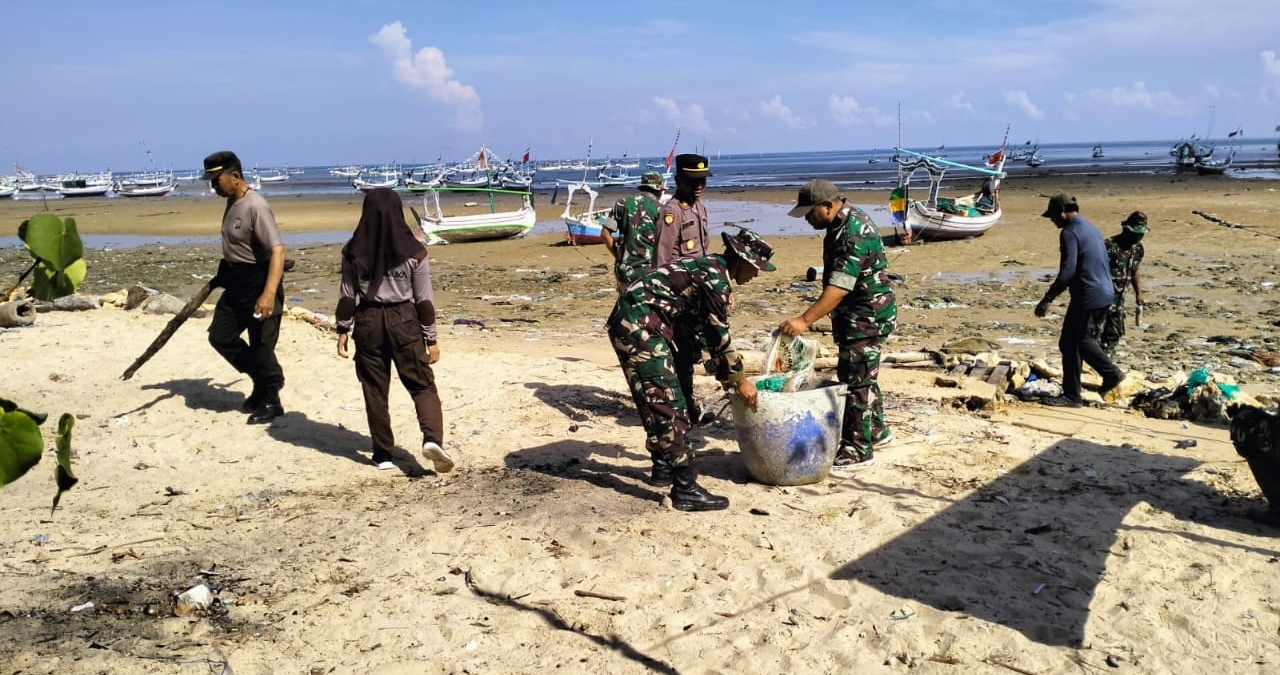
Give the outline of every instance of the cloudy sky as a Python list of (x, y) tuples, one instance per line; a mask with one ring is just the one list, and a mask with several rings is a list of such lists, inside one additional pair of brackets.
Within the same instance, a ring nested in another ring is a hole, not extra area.
[(1280, 119), (1280, 12), (1274, 0), (909, 0), (900, 2), (709, 0), (648, 0), (644, 2), (303, 0), (194, 2), (14, 2), (0, 20), (6, 67), (0, 73), (0, 174), (15, 160), (40, 173), (140, 167), (148, 150), (159, 164), (190, 168), (213, 149), (234, 149), (251, 165), (320, 165), (462, 158), (486, 144), (503, 156), (518, 157), (529, 146), (535, 158), (576, 157), (593, 141), (592, 155), (664, 156), (681, 128), (680, 149), (727, 153), (888, 148), (898, 141), (899, 105), (904, 146), (991, 144), (1011, 125), (1014, 142), (1034, 138), (1044, 143), (1174, 139), (1211, 130), (1217, 138), (1240, 126), (1248, 139), (1274, 138)]

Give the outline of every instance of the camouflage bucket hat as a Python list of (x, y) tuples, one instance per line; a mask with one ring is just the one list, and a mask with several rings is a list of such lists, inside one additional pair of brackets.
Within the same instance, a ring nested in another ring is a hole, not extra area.
[(741, 227), (737, 235), (731, 236), (727, 233), (721, 233), (727, 249), (731, 249), (734, 253), (753, 266), (762, 271), (774, 271), (777, 267), (769, 261), (773, 254), (773, 248), (756, 233)]
[(1123, 229), (1136, 234), (1146, 234), (1149, 230), (1146, 215), (1139, 211), (1135, 211), (1129, 215), (1121, 225)]
[(638, 188), (650, 190), (659, 193), (665, 192), (666, 184), (665, 179), (662, 174), (656, 171), (647, 171), (642, 176)]

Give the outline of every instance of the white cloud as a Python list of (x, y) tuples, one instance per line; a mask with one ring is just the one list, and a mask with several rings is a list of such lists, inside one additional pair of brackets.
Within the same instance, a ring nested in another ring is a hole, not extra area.
[(975, 112), (972, 104), (965, 100), (965, 92), (962, 91), (957, 93), (950, 95), (945, 102), (946, 107), (953, 110), (971, 113)]
[(775, 94), (771, 99), (759, 102), (757, 106), (761, 113), (778, 121), (788, 128), (797, 129), (802, 129), (808, 126), (807, 121), (795, 115), (791, 108), (782, 101), (781, 95)]
[(455, 71), (449, 67), (442, 51), (434, 47), (424, 47), (414, 54), (412, 43), (407, 36), (404, 27), (398, 20), (383, 27), (368, 39), (393, 59), (393, 66), (396, 79), (413, 89), (424, 91), (429, 97), (454, 109), (454, 125), (459, 128), (472, 131), (479, 130), (482, 125), (482, 116), (479, 96), (474, 88), (454, 78)]
[(1280, 76), (1280, 60), (1277, 60), (1277, 55), (1275, 51), (1269, 50), (1264, 50), (1260, 56), (1262, 61), (1264, 72), (1273, 76)]
[(1017, 108), (1021, 109), (1025, 114), (1033, 119), (1043, 119), (1045, 116), (1045, 112), (1034, 104), (1026, 92), (1019, 90), (1005, 91), (1005, 96), (1006, 102)]
[(709, 131), (710, 127), (703, 108), (700, 104), (693, 103), (686, 106), (682, 109), (676, 101), (668, 97), (654, 97), (653, 101), (669, 123), (696, 133), (704, 133)]
[(1149, 91), (1143, 81), (1136, 81), (1130, 86), (1118, 86), (1107, 89), (1098, 88), (1089, 90), (1080, 95), (1066, 94), (1067, 105), (1076, 105), (1130, 110), (1134, 109), (1156, 112), (1167, 112), (1182, 108), (1183, 104), (1178, 97), (1167, 91)]
[(829, 96), (828, 105), (830, 111), (833, 117), (838, 122), (845, 125), (852, 125), (857, 123), (861, 120), (862, 107), (858, 101), (851, 96), (840, 96), (833, 94)]

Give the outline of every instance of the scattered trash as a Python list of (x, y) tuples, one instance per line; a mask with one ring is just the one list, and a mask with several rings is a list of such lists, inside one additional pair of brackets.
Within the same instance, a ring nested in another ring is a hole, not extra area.
[(1123, 660), (1122, 658), (1114, 655), (1108, 655), (1105, 660), (1106, 664), (1110, 667), (1114, 668), (1118, 668)]
[(1002, 496), (997, 496), (993, 499), (1007, 506), (1011, 504), (1006, 497)]
[(1129, 443), (1123, 443), (1120, 448), (1121, 450), (1137, 452), (1137, 453), (1141, 453), (1144, 451), (1139, 447)]
[(213, 597), (210, 588), (204, 584), (200, 584), (189, 589), (178, 596), (175, 611), (176, 616), (187, 616), (198, 610), (207, 609), (213, 603)]
[(39, 546), (43, 546), (49, 542), (49, 536), (46, 534), (40, 533), (32, 536), (31, 541), (34, 545)]
[(464, 649), (466, 651), (473, 651), (477, 650), (479, 646), (477, 641), (471, 640), (465, 644)]
[(1092, 469), (1087, 469), (1082, 472), (1086, 477), (1091, 479), (1095, 479), (1099, 476), (1096, 471)]
[(123, 415), (114, 419), (114, 425), (117, 427), (127, 427), (130, 423), (127, 415)]
[(889, 619), (893, 621), (899, 621), (908, 619), (916, 615), (916, 612), (907, 607), (903, 607), (890, 613)]
[(753, 515), (768, 516), (771, 514), (768, 511), (757, 507), (752, 507), (748, 512)]
[(460, 318), (453, 321), (453, 325), (470, 326), (482, 329), (486, 327), (482, 321), (471, 319)]
[(1046, 586), (1046, 583), (1040, 583), (1032, 590), (1032, 595), (1039, 595), (1043, 591)]
[(1175, 442), (1175, 448), (1180, 449), (1191, 448), (1197, 446), (1197, 441), (1194, 439), (1185, 439)]
[(70, 613), (78, 613), (94, 608), (95, 604), (92, 600), (79, 605), (75, 606), (70, 609)]
[(180, 496), (185, 495), (188, 493), (181, 489), (165, 486), (165, 492), (166, 496)]
[(576, 432), (580, 429), (579, 425), (575, 423), (570, 425), (569, 424), (568, 431), (572, 433)]

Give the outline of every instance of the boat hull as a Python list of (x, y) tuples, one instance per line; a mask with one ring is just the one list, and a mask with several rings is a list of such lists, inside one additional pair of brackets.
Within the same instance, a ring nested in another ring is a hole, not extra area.
[(158, 186), (132, 187), (123, 186), (116, 188), (116, 194), (125, 197), (162, 197), (167, 195), (174, 189), (175, 185), (162, 185)]
[(601, 222), (602, 216), (595, 216), (585, 220), (570, 218), (565, 218), (566, 228), (566, 241), (572, 245), (589, 245), (600, 244), (604, 242), (603, 229)]
[(918, 201), (912, 201), (908, 206), (906, 224), (911, 231), (913, 240), (935, 241), (961, 239), (981, 236), (1001, 218), (1002, 211), (998, 209), (990, 213), (975, 217), (962, 216), (941, 211), (930, 207), (926, 204)]
[(531, 208), (508, 212), (499, 212), (489, 214), (435, 218), (425, 215), (420, 218), (419, 223), (424, 242), (429, 244), (448, 243), (456, 243), (513, 238), (524, 235), (532, 229), (536, 221), (536, 212)]

